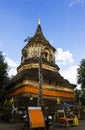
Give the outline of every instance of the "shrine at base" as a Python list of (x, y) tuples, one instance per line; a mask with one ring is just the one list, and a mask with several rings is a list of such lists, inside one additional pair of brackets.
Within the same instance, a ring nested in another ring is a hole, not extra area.
[(74, 91), (75, 85), (71, 84), (68, 80), (64, 79), (60, 74), (59, 71), (60, 68), (58, 66), (55, 62), (55, 54), (56, 50), (44, 36), (42, 30), (40, 23), (40, 19), (39, 19), (37, 28), (35, 33), (33, 37), (27, 37), (29, 38), (25, 40), (27, 43), (22, 50), (22, 53), (21, 62), (17, 69), (17, 73), (14, 77), (6, 87), (5, 89), (6, 89), (7, 98), (11, 98), (12, 96), (15, 100), (18, 97), (24, 96), (28, 97), (28, 99), (32, 98), (32, 105), (37, 104), (39, 89), (39, 68), (40, 52), (42, 56), (42, 77), (42, 101), (46, 102), (47, 104), (51, 106), (56, 105), (58, 99), (62, 102), (66, 102), (70, 103), (74, 101), (75, 99)]

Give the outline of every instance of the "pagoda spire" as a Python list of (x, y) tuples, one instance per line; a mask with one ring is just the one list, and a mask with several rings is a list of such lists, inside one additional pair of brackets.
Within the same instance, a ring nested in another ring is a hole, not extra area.
[(40, 15), (38, 18), (38, 25), (40, 25)]
[(42, 31), (40, 23), (40, 15), (38, 18), (38, 24), (36, 32), (36, 34), (42, 34)]

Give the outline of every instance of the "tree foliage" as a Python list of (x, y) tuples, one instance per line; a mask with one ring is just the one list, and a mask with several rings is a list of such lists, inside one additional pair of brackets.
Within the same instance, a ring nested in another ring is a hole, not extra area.
[(1, 103), (4, 97), (4, 87), (7, 83), (9, 79), (8, 76), (8, 66), (3, 55), (1, 51), (0, 52), (0, 101)]
[(76, 89), (75, 92), (76, 101), (78, 104), (81, 99), (82, 95), (82, 90), (80, 90)]
[(85, 89), (85, 59), (81, 59), (83, 60), (80, 62), (80, 65), (78, 69), (78, 75), (77, 80), (80, 85), (81, 83), (81, 89)]
[(82, 59), (80, 63), (79, 67), (77, 71), (78, 77), (77, 75), (77, 80), (78, 84), (82, 85), (81, 86), (81, 90), (77, 90), (76, 93), (76, 94), (77, 102), (78, 100), (81, 101), (82, 105), (85, 105), (85, 59)]

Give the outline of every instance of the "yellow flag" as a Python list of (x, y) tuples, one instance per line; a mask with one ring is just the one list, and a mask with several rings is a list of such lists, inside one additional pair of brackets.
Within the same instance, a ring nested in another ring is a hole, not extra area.
[(12, 104), (14, 102), (14, 98), (12, 96), (9, 102)]
[(58, 97), (55, 99), (57, 100), (57, 104), (60, 104), (60, 98)]

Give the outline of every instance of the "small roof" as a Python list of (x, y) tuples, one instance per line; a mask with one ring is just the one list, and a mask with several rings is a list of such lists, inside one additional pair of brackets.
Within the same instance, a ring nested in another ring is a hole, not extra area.
[(63, 104), (57, 104), (56, 108), (60, 109), (64, 108), (73, 107), (75, 105), (65, 103)]

